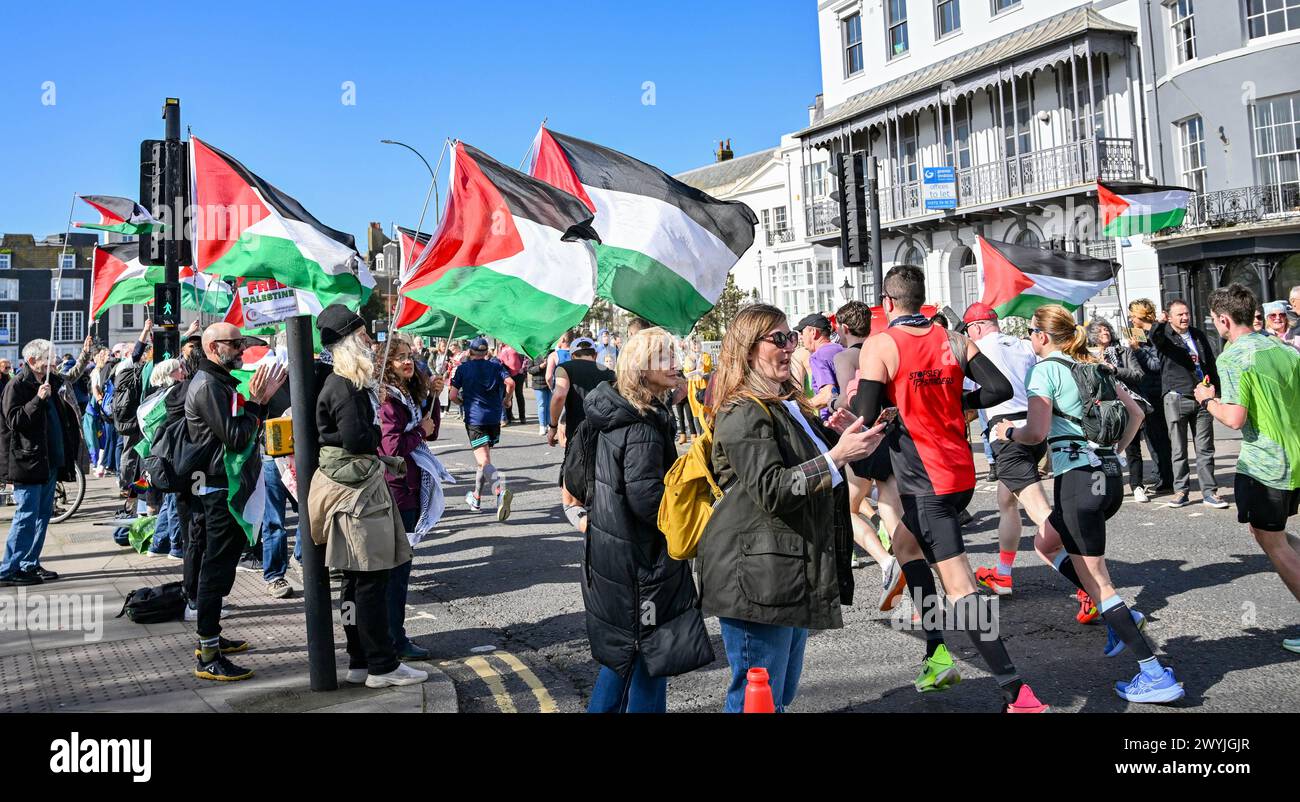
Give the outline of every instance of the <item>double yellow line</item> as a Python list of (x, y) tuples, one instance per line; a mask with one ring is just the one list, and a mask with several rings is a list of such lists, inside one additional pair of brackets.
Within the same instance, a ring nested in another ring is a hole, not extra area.
[[(505, 685), (503, 676), (485, 657), (476, 655), (463, 661), (488, 687), (499, 710), (504, 713), (517, 713), (518, 709)], [(537, 702), (541, 713), (554, 713), (559, 711), (553, 698), (538, 677), (516, 656), (508, 652), (497, 651), (490, 654), (505, 663), (511, 673), (520, 678), (530, 690)]]

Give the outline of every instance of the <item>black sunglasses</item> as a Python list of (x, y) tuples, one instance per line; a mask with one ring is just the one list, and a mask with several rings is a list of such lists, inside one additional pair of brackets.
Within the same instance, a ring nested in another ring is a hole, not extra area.
[(776, 332), (778, 333), (758, 338), (761, 341), (769, 342), (779, 348), (783, 348), (788, 344), (792, 345), (797, 343), (800, 335), (794, 331), (790, 331), (785, 333)]

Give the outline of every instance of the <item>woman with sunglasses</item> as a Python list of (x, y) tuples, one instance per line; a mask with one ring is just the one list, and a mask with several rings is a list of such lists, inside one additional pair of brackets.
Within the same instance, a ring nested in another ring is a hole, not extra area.
[[(1165, 703), (1180, 699), (1185, 694), (1172, 669), (1161, 664), (1142, 634), (1146, 619), (1123, 602), (1110, 579), (1105, 561), (1106, 521), (1119, 510), (1123, 497), (1121, 463), (1117, 454), (1127, 448), (1142, 424), (1144, 414), (1120, 381), (1115, 381), (1115, 391), (1128, 413), (1128, 422), (1114, 450), (1092, 446), (1079, 423), (1085, 407), (1073, 374), (1075, 363), (1097, 363), (1088, 350), (1086, 330), (1076, 325), (1073, 314), (1060, 305), (1040, 306), (1031, 321), (1030, 342), (1041, 361), (1031, 369), (1026, 385), (1029, 401), (1028, 419), (1021, 427), (1008, 420), (995, 427), (995, 435), (1001, 440), (1032, 445), (1048, 439), (1055, 477), (1054, 508), (1038, 545), (1040, 554), (1071, 582), (1094, 598), (1109, 631), (1104, 656), (1113, 657), (1126, 650), (1139, 661), (1139, 673), (1129, 682), (1117, 682), (1114, 689), (1121, 698), (1134, 702)], [(1054, 544), (1058, 538), (1063, 547), (1058, 551)]]
[(784, 312), (767, 304), (754, 304), (742, 310), (724, 334), (713, 386), (714, 405), (709, 414), (714, 436), (710, 466), (723, 493), (697, 547), (703, 613), (718, 616), (731, 673), (725, 711), (741, 712), (749, 669), (761, 667), (767, 671), (777, 711), (787, 709), (797, 693), (808, 630), (842, 628), (841, 605), (852, 603), (851, 545), (847, 483), (842, 475), (845, 464), (870, 455), (882, 439), (883, 425), (866, 430), (851, 413), (840, 409), (825, 426), (790, 373), (797, 335), (789, 330)]

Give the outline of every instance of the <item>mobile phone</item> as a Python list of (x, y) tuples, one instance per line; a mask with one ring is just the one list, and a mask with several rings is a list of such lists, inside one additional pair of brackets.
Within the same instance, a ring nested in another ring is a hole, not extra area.
[(890, 407), (883, 409), (873, 425), (874, 426), (892, 422), (898, 417), (898, 411), (897, 407)]

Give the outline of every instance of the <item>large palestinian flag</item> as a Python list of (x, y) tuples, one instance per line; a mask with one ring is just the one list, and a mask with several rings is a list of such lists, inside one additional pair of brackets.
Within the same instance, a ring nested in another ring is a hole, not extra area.
[(136, 241), (116, 244), (97, 246), (94, 252), (92, 273), (91, 318), (99, 318), (111, 305), (152, 303), (155, 296), (154, 285), (162, 281), (164, 268), (160, 266), (144, 266), (139, 259), (139, 245)]
[(591, 226), (592, 212), (575, 197), (498, 162), (473, 147), (457, 141), (451, 172), (451, 190), (440, 226), (400, 291), (411, 299), (459, 317), (473, 330), (485, 332), (534, 357), (543, 354), (565, 331), (582, 321), (594, 296), (595, 258), (589, 246), (577, 239), (599, 239)]
[(1138, 234), (1146, 234), (1181, 225), (1185, 216), (1190, 198), (1190, 191), (1184, 188), (1155, 186), (1144, 186), (1120, 193), (1098, 182), (1098, 205), (1103, 234), (1109, 237), (1123, 237)]
[(114, 232), (126, 235), (139, 235), (162, 229), (162, 225), (145, 208), (131, 199), (114, 196), (82, 195), (81, 199), (99, 211), (102, 220), (96, 224), (76, 222), (76, 227)]
[[(226, 471), (228, 492), (228, 506), (232, 516), (244, 532), (250, 546), (256, 544), (263, 517), (265, 501), (265, 488), (261, 466), (259, 437), (253, 437), (243, 451), (236, 452), (229, 448), (223, 449), (223, 463)], [(244, 414), (245, 396), (237, 392), (232, 395), (231, 417)]]
[(195, 268), (220, 277), (273, 278), (290, 287), (311, 293), (321, 308), (337, 301), (355, 310), (367, 299), (375, 282), (356, 252), (354, 237), (325, 226), (302, 207), (297, 200), (275, 188), (228, 155), (193, 136), (190, 140), (195, 209)]
[(1041, 305), (1060, 304), (1073, 311), (1115, 281), (1114, 263), (1067, 252), (1028, 247), (986, 240), (980, 236), (979, 247), (984, 289), (982, 302), (992, 307), (1001, 319), (1009, 316), (1030, 317)]
[[(455, 316), (421, 303), (405, 296), (399, 295), (397, 312), (394, 322), (394, 328), (413, 335), (423, 335), (437, 337), (449, 337), (455, 326)], [(421, 255), (430, 240), (429, 234), (397, 226), (400, 251), (400, 277), (399, 284), (404, 285), (418, 264)]]
[(617, 151), (542, 128), (534, 144), (531, 174), (581, 199), (592, 213), (601, 244), (595, 245), (598, 263), (597, 295), (675, 333), (685, 335), (717, 301), (725, 285), (728, 272), (753, 243), (757, 219), (751, 208), (737, 201), (721, 201), (664, 173), (659, 169)]

